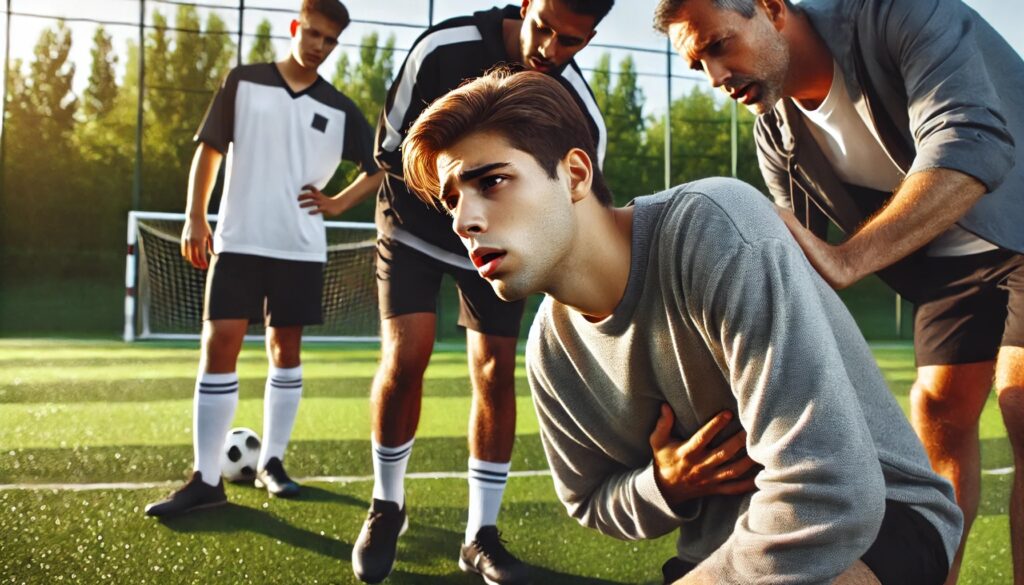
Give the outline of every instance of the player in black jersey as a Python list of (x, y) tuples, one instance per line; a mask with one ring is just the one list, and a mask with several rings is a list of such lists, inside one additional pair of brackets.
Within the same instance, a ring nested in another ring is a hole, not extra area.
[(360, 580), (373, 583), (385, 579), (393, 567), (398, 537), (407, 525), (403, 482), (419, 418), (424, 372), (433, 348), (439, 285), (444, 273), (456, 279), (460, 295), (460, 324), (467, 328), (467, 347), (473, 391), (469, 430), (469, 495), (468, 518), (459, 564), (463, 570), (482, 574), (487, 583), (525, 583), (529, 578), (527, 566), (505, 550), (495, 525), (509, 472), (514, 435), (516, 406), (514, 387), (515, 351), (524, 304), (501, 302), (477, 272), (451, 227), (451, 219), (410, 195), (403, 180), (401, 145), (408, 128), (430, 102), (498, 65), (541, 71), (560, 80), (584, 114), (597, 145), (598, 163), (604, 157), (606, 132), (599, 109), (573, 57), (593, 39), (597, 25), (613, 6), (613, 0), (523, 0), (520, 6), (498, 7), (445, 21), (427, 30), (414, 44), (390, 90), (377, 130), (377, 161), (388, 173), (378, 196), (376, 221), (379, 229), (377, 274), (381, 316), (382, 359), (372, 387), (372, 438), (375, 479), (372, 506), (352, 553), (353, 569)]

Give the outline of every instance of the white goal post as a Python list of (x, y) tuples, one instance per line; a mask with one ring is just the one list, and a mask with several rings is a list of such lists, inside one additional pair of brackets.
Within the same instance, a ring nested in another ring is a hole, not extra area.
[[(125, 281), (125, 318), (123, 338), (128, 342), (146, 339), (200, 339), (206, 271), (193, 268), (180, 254), (180, 238), (186, 215), (182, 213), (130, 211), (128, 217)], [(377, 305), (375, 265), (377, 228), (372, 223), (327, 221), (328, 259), (324, 272), (323, 325), (305, 327), (303, 341), (338, 341), (379, 342), (379, 321)], [(251, 326), (246, 339), (262, 337), (262, 324)], [(212, 215), (208, 219), (214, 225), (218, 216)]]

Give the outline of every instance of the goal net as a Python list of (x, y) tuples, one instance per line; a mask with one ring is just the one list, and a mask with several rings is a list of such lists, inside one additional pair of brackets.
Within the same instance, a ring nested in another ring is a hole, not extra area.
[[(180, 255), (180, 238), (186, 214), (130, 211), (128, 221), (124, 339), (129, 342), (138, 339), (199, 339), (201, 330), (206, 271), (194, 268)], [(303, 339), (309, 341), (375, 341), (379, 339), (379, 323), (375, 277), (376, 229), (372, 223), (325, 222), (328, 246), (328, 258), (324, 273), (323, 310), (324, 324), (304, 328)], [(263, 334), (263, 324), (250, 326), (249, 335), (257, 337)], [(215, 225), (217, 216), (209, 216), (210, 223)]]

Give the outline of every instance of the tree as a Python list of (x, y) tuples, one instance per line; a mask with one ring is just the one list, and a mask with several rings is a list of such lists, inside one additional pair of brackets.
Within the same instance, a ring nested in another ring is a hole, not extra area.
[[(645, 158), (644, 139), (645, 120), (643, 116), (643, 93), (639, 86), (633, 58), (627, 55), (619, 64), (619, 70), (614, 88), (603, 90), (608, 92), (604, 108), (608, 140), (604, 168), (608, 183), (619, 204), (624, 203), (636, 196), (646, 194), (658, 189), (660, 183), (652, 181), (653, 171), (659, 165), (657, 160), (652, 161)], [(611, 81), (595, 80), (608, 87)]]
[(395, 37), (391, 35), (383, 47), (378, 45), (380, 39), (377, 32), (371, 32), (362, 38), (359, 54), (360, 61), (352, 67), (347, 53), (342, 55), (338, 62), (332, 82), (341, 91), (353, 100), (371, 123), (377, 120), (385, 102), (387, 92), (393, 80), (394, 55)]
[[(671, 101), (671, 129), (672, 147), (671, 160), (673, 185), (711, 176), (731, 176), (731, 103), (718, 101), (711, 92), (695, 86), (690, 93)], [(752, 128), (755, 118), (743, 108), (738, 108), (739, 131), (738, 136), (737, 176), (765, 192), (764, 184), (757, 164)], [(649, 158), (662, 160), (664, 156), (664, 117), (651, 121), (647, 129), (645, 143)]]
[(146, 66), (143, 191), (142, 207), (155, 210), (179, 211), (183, 207), (188, 171), (195, 145), (192, 138), (214, 93), (227, 72), (234, 55), (235, 47), (223, 21), (216, 13), (210, 13), (203, 28), (195, 6), (178, 6), (175, 17), (173, 40), (169, 35), (170, 29), (167, 19), (158, 12), (153, 13), (153, 31), (149, 34), (145, 48)]
[(267, 19), (263, 19), (259, 24), (256, 31), (255, 40), (248, 55), (246, 63), (261, 63), (272, 62), (276, 60), (276, 52), (273, 44), (271, 32), (272, 31), (271, 22)]
[[(377, 122), (384, 105), (387, 93), (393, 81), (394, 55), (395, 38), (391, 34), (383, 47), (379, 46), (379, 35), (373, 31), (362, 38), (359, 54), (360, 59), (357, 64), (352, 65), (348, 53), (344, 53), (340, 56), (332, 81), (334, 85), (357, 105), (372, 126)], [(325, 188), (326, 192), (333, 193), (344, 187), (358, 175), (359, 171), (352, 163), (345, 161)], [(367, 202), (347, 213), (345, 219), (354, 221), (373, 220), (373, 201), (371, 197)]]
[[(72, 44), (72, 33), (62, 20), (55, 27), (43, 30), (34, 49), (34, 60), (29, 64), (27, 76), (22, 73), (23, 63), (17, 59), (9, 72), (8, 101), (5, 144), (2, 229), (5, 238), (3, 267), (24, 280), (30, 279), (33, 273), (51, 265), (39, 255), (55, 248), (47, 242), (57, 234), (75, 243), (84, 233), (75, 215), (89, 203), (74, 199), (80, 182), (79, 163), (71, 138), (76, 126), (77, 99), (71, 89), (76, 66), (68, 60)], [(62, 255), (49, 253), (52, 259), (67, 262), (68, 250), (61, 250)]]
[(87, 119), (98, 119), (104, 117), (113, 107), (118, 91), (115, 74), (115, 69), (118, 59), (113, 51), (112, 38), (102, 26), (98, 26), (93, 38), (93, 47), (90, 52), (92, 60), (88, 87), (84, 90), (82, 109)]

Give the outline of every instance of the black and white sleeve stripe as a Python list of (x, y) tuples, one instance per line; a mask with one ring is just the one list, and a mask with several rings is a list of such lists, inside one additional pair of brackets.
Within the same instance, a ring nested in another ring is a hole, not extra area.
[(573, 63), (563, 70), (562, 76), (575, 92), (580, 103), (584, 108), (584, 113), (591, 121), (597, 130), (597, 145), (598, 166), (602, 168), (607, 148), (607, 130), (601, 112), (591, 91), (578, 68)]
[[(483, 40), (479, 31), (475, 24), (433, 31), (421, 39), (411, 51), (404, 64), (397, 83), (393, 85), (382, 118), (382, 139), (379, 145), (381, 151), (396, 152), (401, 144), (408, 124), (426, 107), (427, 103), (416, 103), (417, 88), (420, 83), (419, 77), (425, 62), (437, 49), (449, 45)], [(429, 99), (437, 96), (422, 96)]]

